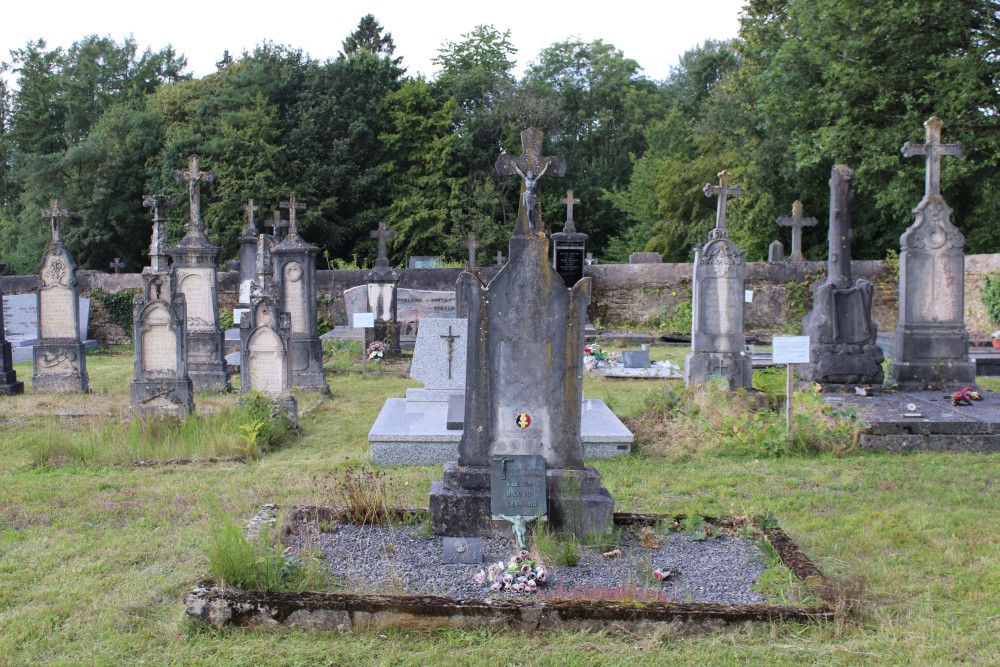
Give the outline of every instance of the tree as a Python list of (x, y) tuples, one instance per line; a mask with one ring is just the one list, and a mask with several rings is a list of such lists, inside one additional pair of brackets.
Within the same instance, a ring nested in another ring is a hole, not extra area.
[(366, 53), (377, 57), (389, 59), (392, 64), (398, 66), (402, 61), (402, 57), (392, 58), (395, 48), (391, 33), (383, 33), (383, 28), (377, 19), (371, 14), (366, 14), (360, 21), (356, 30), (342, 42), (343, 50), (339, 55), (338, 59), (345, 59), (362, 53)]

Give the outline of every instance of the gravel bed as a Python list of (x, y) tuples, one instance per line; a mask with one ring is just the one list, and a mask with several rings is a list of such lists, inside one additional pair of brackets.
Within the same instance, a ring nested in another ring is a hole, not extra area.
[[(580, 546), (580, 562), (572, 567), (543, 562), (549, 574), (547, 583), (539, 588), (539, 595), (548, 598), (611, 599), (636, 596), (648, 601), (747, 604), (766, 602), (764, 596), (751, 590), (765, 567), (761, 554), (752, 540), (729, 536), (693, 541), (683, 533), (660, 535), (658, 546), (643, 546), (638, 535), (627, 529), (622, 532), (620, 544), (601, 547)], [(290, 542), (294, 551), (321, 552), (338, 589), (361, 594), (405, 595), (435, 595), (456, 598), (523, 597), (512, 593), (494, 593), (474, 582), (472, 575), (492, 562), (509, 559), (514, 553), (513, 539), (483, 539), (483, 565), (442, 564), (442, 537), (425, 538), (422, 525), (360, 526), (342, 524), (327, 532), (319, 532), (314, 525), (300, 527)], [(671, 575), (660, 583), (651, 577), (652, 569), (670, 570)], [(601, 552), (620, 548), (621, 557), (605, 558)]]

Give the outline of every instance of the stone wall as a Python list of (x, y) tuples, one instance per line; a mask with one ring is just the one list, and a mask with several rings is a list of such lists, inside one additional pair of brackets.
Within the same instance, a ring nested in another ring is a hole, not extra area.
[[(602, 327), (634, 323), (658, 324), (669, 320), (679, 304), (691, 301), (692, 264), (589, 265), (584, 272), (593, 279), (593, 300), (589, 310), (590, 319)], [(746, 330), (764, 333), (779, 332), (786, 323), (797, 322), (811, 306), (812, 283), (825, 274), (825, 262), (758, 262), (748, 264), (747, 290), (753, 290), (753, 302), (747, 305)], [(985, 275), (1000, 270), (1000, 254), (966, 256), (965, 288), (966, 322), (974, 340), (985, 340), (993, 329), (978, 295)], [(881, 331), (895, 331), (898, 314), (896, 274), (881, 261), (856, 261), (853, 265), (855, 275), (872, 280), (876, 286), (872, 317)], [(344, 290), (365, 283), (366, 270), (322, 270), (317, 272), (320, 315), (339, 325), (348, 324), (343, 295)], [(452, 290), (462, 269), (400, 269), (400, 287), (427, 290)], [(111, 275), (93, 271), (80, 271), (79, 276), (81, 291), (85, 295), (98, 288), (111, 292), (142, 287), (140, 274)], [(238, 274), (233, 271), (219, 272), (220, 308), (230, 309), (236, 306), (238, 295)], [(13, 294), (37, 292), (38, 278), (33, 276), (4, 276), (4, 292)], [(104, 337), (114, 337), (114, 331), (101, 331), (100, 303), (95, 300), (92, 307), (90, 336), (104, 342)], [(484, 282), (490, 280), (498, 270), (495, 266), (477, 269)]]

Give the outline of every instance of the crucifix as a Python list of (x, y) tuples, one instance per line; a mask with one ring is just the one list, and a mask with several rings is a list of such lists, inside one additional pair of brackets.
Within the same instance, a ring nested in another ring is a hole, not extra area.
[(522, 180), (521, 194), (518, 213), (518, 222), (515, 231), (515, 235), (524, 235), (541, 231), (541, 208), (538, 197), (538, 184), (542, 176), (546, 174), (559, 177), (564, 176), (566, 171), (566, 160), (563, 156), (543, 157), (541, 153), (542, 142), (544, 134), (539, 129), (529, 128), (521, 132), (522, 155), (516, 157), (508, 153), (503, 153), (498, 157), (495, 167), (499, 175), (505, 176), (517, 174)]
[(209, 183), (213, 182), (216, 176), (213, 171), (201, 171), (199, 167), (199, 157), (196, 153), (189, 156), (189, 169), (186, 173), (175, 169), (174, 176), (176, 181), (188, 181), (190, 208), (190, 216), (189, 225), (192, 225), (200, 231), (205, 228), (200, 213), (200, 185), (202, 181)]
[(925, 196), (940, 194), (940, 161), (942, 156), (960, 156), (963, 152), (963, 144), (959, 142), (949, 144), (941, 143), (941, 129), (943, 125), (942, 121), (933, 116), (924, 123), (926, 130), (926, 144), (905, 143), (901, 149), (902, 154), (906, 157), (911, 157), (921, 155), (926, 156)]
[(296, 218), (296, 210), (305, 210), (307, 206), (303, 203), (297, 202), (295, 192), (291, 192), (290, 197), (288, 201), (283, 201), (279, 203), (280, 208), (289, 210), (289, 215), (288, 226), (289, 230), (288, 237), (297, 237)]
[(42, 216), (50, 219), (51, 227), (51, 239), (52, 243), (61, 243), (61, 219), (69, 216), (70, 212), (66, 209), (59, 208), (59, 203), (56, 198), (50, 201), (50, 208), (41, 212)]
[(109, 266), (114, 269), (114, 274), (119, 274), (121, 269), (127, 264), (117, 257), (115, 257), (113, 262), (110, 263)]
[(467, 240), (461, 244), (468, 249), (469, 255), (468, 264), (469, 268), (477, 268), (476, 257), (476, 251), (481, 247), (481, 243), (476, 240), (475, 232), (470, 231), (468, 234)]
[(276, 242), (280, 242), (281, 238), (281, 229), (288, 226), (288, 221), (281, 219), (281, 214), (280, 210), (272, 210), (272, 220), (265, 222), (265, 226), (270, 227), (272, 231), (271, 235), (273, 236)]
[(452, 333), (452, 327), (448, 326), (448, 335), (440, 335), (440, 337), (446, 339), (448, 342), (448, 379), (452, 379), (452, 371), (453, 349), (454, 341), (460, 338)]
[(152, 268), (154, 272), (164, 271), (168, 269), (167, 255), (166, 253), (167, 243), (166, 228), (165, 224), (166, 220), (163, 210), (173, 204), (172, 196), (159, 194), (157, 195), (146, 195), (143, 199), (143, 206), (150, 209), (153, 217), (153, 229), (149, 254)]
[(242, 207), (246, 213), (247, 217), (247, 224), (243, 231), (243, 236), (256, 236), (257, 232), (254, 217), (254, 213), (259, 210), (260, 207), (254, 205), (254, 200), (250, 197), (247, 204)]
[(377, 230), (370, 231), (370, 238), (378, 238), (378, 254), (376, 259), (375, 266), (386, 267), (391, 266), (387, 254), (387, 239), (395, 237), (395, 232), (388, 229), (386, 221), (381, 221)]
[(567, 214), (565, 226), (563, 231), (571, 233), (576, 231), (575, 228), (575, 222), (573, 218), (573, 205), (581, 203), (579, 199), (574, 197), (574, 194), (572, 190), (567, 190), (566, 196), (559, 201), (567, 207)]
[(726, 203), (729, 196), (736, 197), (743, 194), (742, 187), (738, 185), (734, 186), (729, 186), (729, 180), (730, 174), (724, 170), (718, 174), (720, 180), (719, 185), (705, 184), (703, 191), (707, 197), (718, 196), (716, 226), (712, 233), (712, 239), (721, 233), (724, 237), (726, 234)]
[(775, 223), (780, 226), (787, 226), (792, 228), (792, 239), (791, 254), (789, 258), (792, 261), (804, 261), (804, 257), (801, 250), (801, 242), (802, 228), (805, 226), (815, 226), (819, 221), (814, 217), (803, 218), (803, 207), (801, 201), (796, 200), (792, 206), (792, 217), (780, 217)]
[(494, 258), (495, 264), (497, 266), (503, 266), (506, 259), (503, 254), (502, 251), (498, 250)]
[(598, 261), (594, 258), (592, 253), (588, 252), (585, 257), (585, 264), (589, 266), (594, 264)]

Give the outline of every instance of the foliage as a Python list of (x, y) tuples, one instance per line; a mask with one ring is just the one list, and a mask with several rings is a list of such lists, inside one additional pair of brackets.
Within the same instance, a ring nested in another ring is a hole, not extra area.
[(985, 308), (992, 327), (996, 329), (1000, 328), (1000, 272), (985, 275), (982, 288), (980, 291), (980, 298)]
[(133, 328), (133, 297), (142, 291), (138, 289), (126, 289), (113, 293), (99, 289), (91, 292), (90, 297), (98, 301), (107, 313), (108, 321), (121, 327), (126, 335), (132, 336)]
[(222, 331), (226, 331), (235, 327), (235, 324), (233, 310), (227, 308), (225, 309), (220, 309), (219, 318), (219, 326)]
[(361, 526), (370, 525), (387, 524), (393, 520), (394, 490), (384, 471), (377, 471), (367, 467), (348, 467), (338, 474), (329, 476), (316, 484), (321, 488), (325, 501), (342, 509), (344, 521)]
[(677, 304), (672, 311), (668, 319), (664, 322), (663, 326), (666, 331), (686, 334), (691, 332), (692, 328), (692, 303), (689, 301), (684, 301)]
[(544, 526), (537, 526), (533, 533), (533, 551), (537, 553), (539, 558), (542, 562), (551, 563), (561, 566), (574, 566), (578, 564), (580, 559), (580, 546), (576, 536), (569, 534), (558, 534)]

